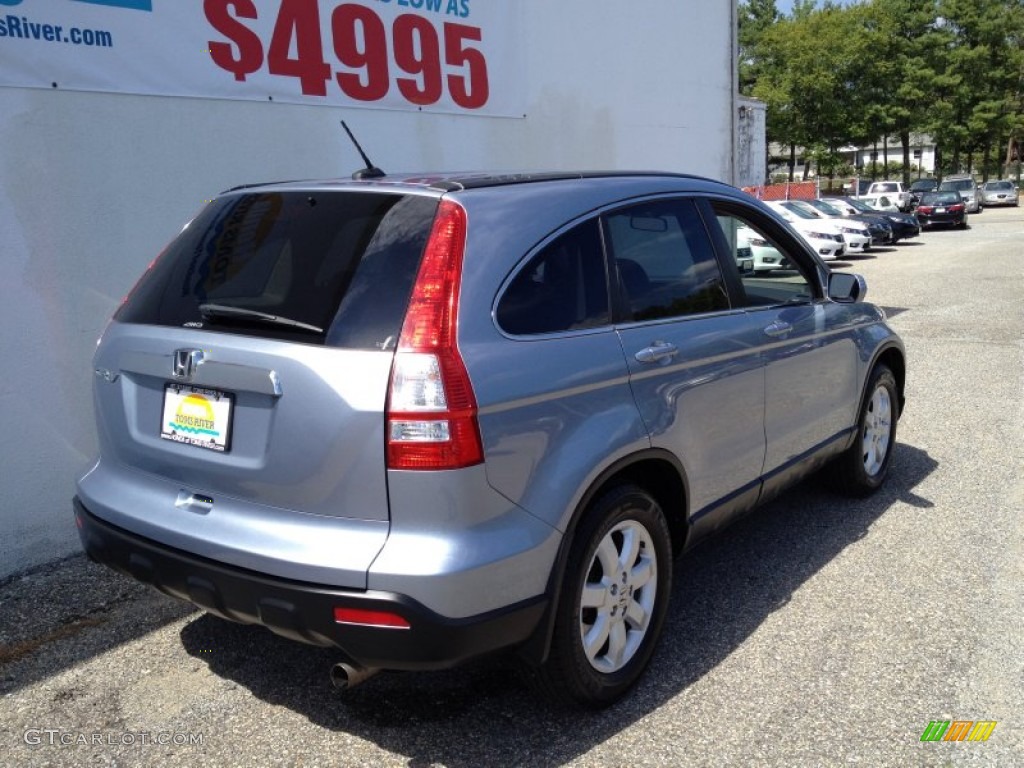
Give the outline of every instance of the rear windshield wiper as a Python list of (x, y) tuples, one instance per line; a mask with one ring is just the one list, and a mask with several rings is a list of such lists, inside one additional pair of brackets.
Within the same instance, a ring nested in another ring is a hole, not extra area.
[(320, 334), (324, 332), (322, 328), (292, 319), (261, 312), (255, 310), (232, 306), (209, 303), (199, 304), (199, 309), (204, 319), (230, 319), (247, 320), (304, 330)]

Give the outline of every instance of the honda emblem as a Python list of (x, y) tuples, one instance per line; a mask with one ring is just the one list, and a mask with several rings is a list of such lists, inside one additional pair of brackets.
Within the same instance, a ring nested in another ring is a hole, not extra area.
[(173, 378), (188, 380), (192, 378), (196, 371), (198, 365), (202, 363), (204, 358), (202, 351), (197, 349), (176, 349), (174, 355), (172, 369)]

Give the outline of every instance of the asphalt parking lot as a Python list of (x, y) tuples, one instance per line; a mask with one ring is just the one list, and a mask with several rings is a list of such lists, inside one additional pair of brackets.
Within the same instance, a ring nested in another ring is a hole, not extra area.
[[(334, 653), (279, 639), (263, 629), (233, 625), (199, 613), (76, 557), (0, 583), (0, 765), (435, 766), (678, 766), (785, 765), (943, 766), (1024, 764), (1024, 241), (1024, 209), (1009, 208), (972, 215), (968, 231), (928, 231), (918, 239), (834, 266), (866, 275), (870, 299), (884, 307), (908, 346), (908, 408), (899, 426), (893, 474), (887, 487), (866, 502), (840, 499), (810, 480), (747, 518), (679, 563), (665, 637), (644, 682), (624, 702), (604, 712), (584, 714), (554, 710), (533, 696), (512, 664), (498, 658), (441, 674), (383, 674), (342, 695), (327, 680)], [(985, 742), (921, 742), (930, 721), (996, 721)]]

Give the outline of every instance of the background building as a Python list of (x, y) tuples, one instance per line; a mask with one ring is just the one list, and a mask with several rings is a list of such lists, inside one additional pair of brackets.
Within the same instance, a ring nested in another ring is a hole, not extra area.
[(70, 509), (75, 478), (89, 468), (96, 451), (91, 394), (93, 344), (119, 301), (162, 247), (197, 210), (220, 190), (246, 182), (348, 175), (362, 164), (338, 123), (345, 118), (377, 166), (392, 171), (499, 169), (657, 169), (689, 172), (741, 183), (759, 182), (738, 176), (738, 121), (745, 120), (744, 148), (757, 143), (750, 125), (764, 110), (741, 114), (735, 91), (735, 4), (651, 0), (642, 5), (500, 0), (361, 0), (340, 4), (272, 0), (245, 2), (157, 0), (4, 0), (0, 10), (0, 297), (4, 374), (0, 380), (0, 505), (0, 576), (78, 550)]
[[(872, 165), (876, 166), (874, 177), (902, 178), (903, 150), (898, 137), (891, 137), (888, 143), (883, 140), (869, 146), (843, 146), (838, 152), (844, 167), (837, 177), (856, 175), (872, 177)], [(912, 134), (911, 139), (910, 165), (912, 178), (934, 176), (936, 165), (936, 145), (931, 137), (926, 134)], [(769, 178), (778, 181), (789, 174), (790, 147), (771, 142), (769, 157)], [(828, 175), (823, 172), (819, 173), (816, 162), (804, 147), (796, 147), (793, 176), (795, 180)], [(885, 174), (886, 166), (890, 171)]]
[[(892, 137), (888, 143), (880, 141), (877, 146), (844, 148), (843, 153), (849, 156), (851, 164), (859, 171), (869, 170), (873, 162), (880, 171), (885, 165), (902, 167), (904, 159), (902, 146), (897, 137)], [(925, 134), (912, 134), (910, 145), (911, 177), (935, 175), (936, 146), (932, 138)]]

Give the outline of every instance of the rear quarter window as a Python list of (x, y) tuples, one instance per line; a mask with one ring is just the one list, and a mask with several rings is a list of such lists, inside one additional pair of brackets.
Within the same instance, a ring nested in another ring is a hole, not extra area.
[(495, 315), (498, 325), (507, 333), (514, 335), (528, 335), (564, 332), (596, 327), (610, 323), (609, 296), (604, 256), (598, 222), (594, 218), (564, 233), (545, 246), (514, 276), (499, 301)]
[[(227, 196), (212, 203), (174, 239), (154, 266), (141, 280), (115, 317), (118, 321), (156, 325), (200, 327), (204, 329), (357, 348), (386, 348), (397, 337), (437, 206), (436, 198), (393, 194), (316, 191), (257, 192)], [(319, 333), (244, 317), (210, 316), (209, 306), (273, 316), (323, 330)]]

